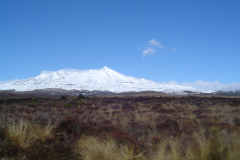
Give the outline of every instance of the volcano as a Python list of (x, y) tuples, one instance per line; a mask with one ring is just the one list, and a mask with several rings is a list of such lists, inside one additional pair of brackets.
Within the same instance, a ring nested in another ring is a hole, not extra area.
[(36, 77), (4, 83), (0, 85), (0, 90), (30, 91), (38, 89), (47, 89), (51, 88), (69, 90), (77, 90), (82, 91), (80, 90), (97, 91), (107, 91), (116, 93), (127, 92), (155, 91), (156, 92), (170, 93), (183, 94), (187, 92), (210, 92), (208, 91), (200, 91), (192, 87), (177, 85), (157, 83), (150, 80), (142, 79), (126, 76), (111, 69), (107, 67), (102, 67), (104, 68), (98, 70), (94, 69), (88, 70), (64, 69), (56, 71), (45, 71), (41, 72), (41, 74)]

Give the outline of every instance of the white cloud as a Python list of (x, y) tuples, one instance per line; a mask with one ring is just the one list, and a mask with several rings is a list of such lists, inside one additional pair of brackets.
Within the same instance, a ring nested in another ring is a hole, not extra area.
[(147, 45), (150, 46), (155, 46), (161, 48), (159, 49), (164, 49), (164, 48), (160, 42), (156, 41), (156, 39), (153, 39), (149, 41)]
[(168, 84), (173, 85), (179, 85), (179, 83), (175, 81), (171, 81), (169, 82), (168, 83)]
[[(148, 42), (148, 43), (144, 45), (139, 46), (138, 49), (139, 50), (144, 50), (142, 51), (143, 57), (143, 58), (148, 55), (152, 55), (151, 56), (156, 52), (157, 52), (157, 49), (162, 49), (160, 50), (165, 49), (169, 47), (165, 47), (161, 44), (162, 43), (155, 40), (157, 39), (153, 39), (149, 41)], [(175, 52), (176, 50), (176, 48), (170, 48), (170, 50)]]
[(159, 45), (159, 41), (158, 43), (155, 39), (153, 39), (149, 41), (148, 44), (149, 45), (151, 46), (152, 45), (158, 46)]
[(149, 55), (153, 55), (155, 52), (155, 48), (149, 47), (142, 52), (143, 56), (144, 57), (149, 54)]
[[(181, 85), (186, 86), (190, 86), (196, 89), (207, 90), (233, 90), (240, 89), (240, 84), (238, 83), (223, 84), (217, 81), (213, 82), (204, 81), (200, 80), (199, 80), (195, 82), (188, 82), (180, 84)], [(169, 83), (170, 85), (170, 82)]]
[[(157, 39), (153, 39), (149, 41), (143, 48), (142, 55), (143, 53), (143, 58), (148, 55), (152, 55), (151, 56), (155, 53), (157, 48), (163, 49), (166, 47), (162, 47), (164, 46), (159, 42), (155, 40)], [(138, 49), (140, 50), (141, 49), (141, 45)]]

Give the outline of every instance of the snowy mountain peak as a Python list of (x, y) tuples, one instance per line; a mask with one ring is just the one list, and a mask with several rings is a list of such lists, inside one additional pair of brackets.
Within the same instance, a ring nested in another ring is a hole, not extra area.
[(106, 70), (104, 71), (110, 70), (112, 70), (105, 66), (100, 70)]
[(99, 70), (84, 70), (68, 69), (64, 69), (56, 71), (45, 71), (41, 72), (41, 74), (36, 77), (5, 83), (0, 85), (0, 90), (8, 90), (13, 89), (17, 91), (29, 91), (37, 89), (54, 88), (58, 88), (68, 90), (87, 90), (92, 91), (96, 90), (101, 91), (108, 91), (117, 93), (124, 92), (128, 92), (151, 91), (155, 91), (169, 93), (178, 93), (180, 94), (187, 90), (188, 91), (192, 91), (194, 92), (199, 91), (191, 87), (177, 85), (163, 84), (157, 83), (149, 80), (130, 77), (117, 72), (105, 66)]
[(115, 71), (105, 66), (106, 67), (104, 67), (100, 70), (103, 71), (106, 73), (119, 73)]

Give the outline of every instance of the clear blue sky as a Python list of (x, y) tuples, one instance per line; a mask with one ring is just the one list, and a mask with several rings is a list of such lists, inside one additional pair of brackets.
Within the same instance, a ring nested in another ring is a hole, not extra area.
[(163, 82), (176, 81), (180, 83), (187, 82), (194, 82), (199, 80), (213, 82), (218, 81), (224, 84), (235, 82), (240, 83), (240, 0), (166, 0), (162, 1), (158, 0), (0, 0), (0, 81), (29, 78), (39, 75), (41, 71), (54, 71), (65, 68), (80, 69), (100, 69), (106, 66), (125, 75), (152, 80), (158, 82)]

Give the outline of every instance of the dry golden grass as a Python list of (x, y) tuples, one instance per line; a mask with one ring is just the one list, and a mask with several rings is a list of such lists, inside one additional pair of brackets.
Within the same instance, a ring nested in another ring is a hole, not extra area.
[(50, 124), (52, 123), (49, 123), (45, 126), (37, 125), (33, 125), (34, 130), (36, 138), (37, 139), (38, 139), (43, 142), (52, 137), (53, 137), (53, 130), (54, 126), (52, 125)]
[(207, 140), (205, 134), (204, 136), (204, 132), (199, 132), (201, 133), (194, 133), (193, 137), (194, 141), (191, 145), (187, 147), (186, 155), (187, 159), (192, 160), (207, 160), (208, 158), (209, 151), (210, 141)]
[(181, 151), (180, 144), (177, 139), (167, 139), (163, 140), (161, 143), (160, 142), (157, 146), (151, 158), (151, 159), (158, 160), (179, 160), (184, 159), (181, 156)]
[(31, 144), (35, 139), (36, 138), (35, 133), (33, 127), (30, 123), (22, 119), (17, 122), (14, 120), (8, 120), (7, 124), (6, 122), (6, 127), (3, 129), (5, 138), (11, 143), (15, 145), (19, 146), (23, 148), (29, 147)]
[(126, 144), (127, 145), (121, 145), (117, 144), (115, 140), (111, 138), (106, 138), (108, 139), (101, 140), (95, 137), (83, 137), (76, 142), (75, 148), (75, 152), (80, 153), (81, 156), (78, 158), (81, 160), (134, 160), (143, 160), (144, 158), (141, 154), (137, 155), (134, 155), (134, 150)]
[(19, 146), (23, 148), (26, 148), (30, 146), (37, 140), (39, 140), (43, 142), (48, 138), (51, 138), (53, 134), (52, 129), (53, 131), (53, 126), (49, 123), (48, 125), (44, 126), (33, 124), (25, 120), (21, 119), (19, 121), (11, 119), (8, 119), (7, 124), (6, 122), (6, 127), (4, 127), (3, 132), (5, 139), (12, 144), (15, 145)]
[(239, 136), (234, 133), (229, 133), (228, 131), (224, 130), (219, 130), (219, 128), (211, 128), (211, 132), (208, 138), (206, 138), (205, 131), (201, 130), (200, 132), (194, 133), (193, 137), (192, 137), (194, 141), (188, 147), (186, 151), (186, 159), (193, 160), (239, 160), (240, 158), (240, 153), (239, 155), (240, 149), (240, 145), (239, 147), (240, 141)]

